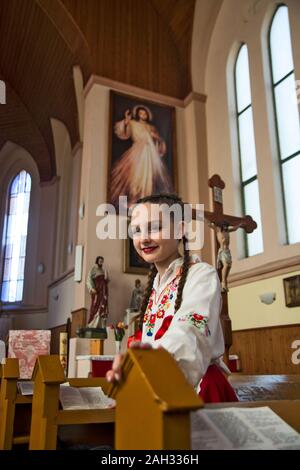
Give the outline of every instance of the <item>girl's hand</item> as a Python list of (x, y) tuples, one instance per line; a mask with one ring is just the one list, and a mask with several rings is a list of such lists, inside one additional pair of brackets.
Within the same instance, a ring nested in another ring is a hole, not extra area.
[[(122, 373), (121, 366), (124, 358), (124, 354), (117, 354), (115, 357), (113, 362), (112, 369), (107, 372), (106, 375), (106, 380), (111, 383), (114, 382), (120, 382), (122, 379)], [(137, 349), (152, 349), (151, 345), (147, 343), (142, 343), (138, 341), (131, 343), (130, 348)]]
[(121, 380), (121, 364), (123, 360), (124, 355), (122, 354), (117, 354), (114, 359), (113, 363), (112, 368), (111, 370), (107, 371), (106, 376), (106, 380), (111, 383), (114, 382), (120, 382)]

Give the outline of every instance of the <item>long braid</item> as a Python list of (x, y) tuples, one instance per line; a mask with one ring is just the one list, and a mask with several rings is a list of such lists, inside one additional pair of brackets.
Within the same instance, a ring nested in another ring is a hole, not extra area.
[(140, 309), (140, 311), (137, 317), (138, 319), (139, 326), (141, 327), (143, 322), (143, 319), (149, 300), (152, 290), (154, 279), (157, 273), (157, 270), (154, 264), (152, 264), (149, 271), (148, 276), (148, 280), (146, 288), (143, 297)]
[(180, 307), (182, 302), (182, 296), (183, 290), (186, 280), (189, 269), (190, 263), (189, 251), (187, 247), (187, 240), (185, 236), (183, 236), (182, 242), (183, 240), (184, 254), (184, 260), (183, 260), (181, 276), (179, 281), (176, 300), (175, 305), (175, 312), (173, 313), (176, 313)]

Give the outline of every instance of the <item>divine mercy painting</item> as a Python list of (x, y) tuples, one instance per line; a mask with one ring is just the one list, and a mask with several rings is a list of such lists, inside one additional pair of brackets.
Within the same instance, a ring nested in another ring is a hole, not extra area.
[(122, 94), (111, 92), (110, 160), (108, 180), (108, 201), (119, 211), (119, 196), (127, 196), (128, 207), (132, 206), (139, 198), (155, 193), (174, 192), (175, 188), (175, 163), (176, 159), (175, 152), (175, 108), (143, 100)]

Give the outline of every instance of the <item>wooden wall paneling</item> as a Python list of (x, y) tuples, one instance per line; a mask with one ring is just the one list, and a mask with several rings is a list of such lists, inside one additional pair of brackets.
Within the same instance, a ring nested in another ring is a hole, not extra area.
[(247, 374), (300, 374), (300, 365), (296, 365), (292, 363), (292, 354), (294, 351), (291, 347), (293, 341), (300, 338), (300, 324), (289, 325), (234, 331), (233, 334), (233, 342), (230, 353), (239, 355), (241, 363), (242, 373)]
[(81, 308), (71, 312), (72, 317), (71, 326), (71, 338), (76, 337), (76, 333), (77, 329), (82, 327), (86, 327), (87, 313), (87, 309), (85, 308)]
[(50, 329), (51, 333), (50, 353), (51, 354), (59, 354), (59, 350), (60, 334), (62, 332), (67, 332), (67, 326), (66, 324), (62, 324), (62, 325), (57, 326)]

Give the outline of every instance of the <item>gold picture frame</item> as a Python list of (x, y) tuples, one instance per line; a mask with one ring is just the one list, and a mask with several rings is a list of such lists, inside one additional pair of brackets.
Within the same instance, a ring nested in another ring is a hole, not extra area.
[(124, 261), (123, 272), (126, 273), (144, 275), (148, 274), (149, 268), (149, 264), (142, 260), (137, 253), (133, 245), (133, 240), (128, 236), (124, 241)]
[(285, 302), (287, 307), (296, 307), (300, 306), (300, 275), (296, 275), (283, 279), (285, 298)]

